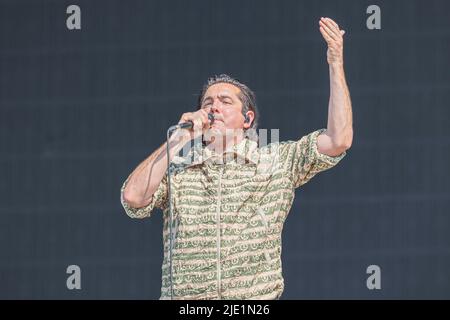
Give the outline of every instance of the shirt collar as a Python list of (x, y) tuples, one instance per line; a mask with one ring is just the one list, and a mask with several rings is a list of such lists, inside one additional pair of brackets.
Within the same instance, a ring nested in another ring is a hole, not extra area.
[(193, 159), (192, 163), (189, 164), (188, 167), (201, 164), (210, 162), (215, 163), (220, 163), (224, 161), (230, 154), (235, 154), (239, 158), (243, 159), (253, 164), (257, 164), (258, 159), (257, 148), (258, 146), (256, 142), (245, 137), (242, 141), (228, 149), (221, 154), (216, 153), (210, 149), (200, 144), (193, 147), (190, 153)]

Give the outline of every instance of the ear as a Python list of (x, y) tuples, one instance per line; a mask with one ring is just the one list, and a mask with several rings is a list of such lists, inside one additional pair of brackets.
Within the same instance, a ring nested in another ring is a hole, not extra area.
[(255, 115), (253, 111), (249, 110), (246, 114), (248, 119), (248, 122), (245, 122), (244, 120), (243, 128), (245, 129), (249, 129), (252, 125), (253, 121), (255, 117)]

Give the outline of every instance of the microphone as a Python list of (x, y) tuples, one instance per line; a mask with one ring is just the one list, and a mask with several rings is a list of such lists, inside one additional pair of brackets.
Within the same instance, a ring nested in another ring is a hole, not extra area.
[[(193, 123), (192, 121), (188, 121), (170, 127), (169, 130), (171, 131), (179, 129), (190, 129), (193, 127)], [(214, 114), (212, 113), (208, 113), (208, 118), (211, 124), (214, 120)]]

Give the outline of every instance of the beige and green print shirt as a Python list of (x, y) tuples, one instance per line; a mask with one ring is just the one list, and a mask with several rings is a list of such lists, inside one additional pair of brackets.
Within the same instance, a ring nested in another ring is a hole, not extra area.
[[(281, 260), (283, 224), (292, 205), (296, 189), (310, 180), (314, 175), (335, 165), (345, 156), (345, 152), (339, 156), (333, 157), (318, 152), (316, 141), (322, 129), (313, 132), (296, 141), (287, 141), (259, 147), (256, 142), (245, 139), (229, 151), (220, 156), (202, 147), (200, 155), (188, 162), (185, 158), (175, 157), (171, 166), (172, 201), (174, 218), (173, 225), (174, 240), (173, 247), (173, 299), (279, 299), (284, 289)], [(164, 254), (162, 269), (161, 299), (170, 299), (169, 244), (169, 222), (167, 180), (167, 174), (163, 179), (149, 204), (142, 208), (131, 208), (122, 198), (122, 204), (129, 217), (136, 218), (150, 217), (155, 208), (163, 209), (164, 219), (163, 232)], [(127, 179), (121, 188), (123, 192)], [(195, 148), (193, 154), (199, 154)]]

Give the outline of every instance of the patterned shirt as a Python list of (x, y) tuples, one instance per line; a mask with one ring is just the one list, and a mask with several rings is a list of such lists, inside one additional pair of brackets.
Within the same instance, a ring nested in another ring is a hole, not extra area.
[[(304, 136), (300, 140), (272, 143), (262, 147), (252, 140), (244, 139), (230, 150), (219, 156), (207, 148), (193, 149), (194, 161), (175, 156), (171, 165), (171, 181), (173, 216), (172, 268), (173, 272), (173, 299), (279, 299), (284, 289), (281, 259), (283, 225), (294, 200), (295, 189), (307, 182), (316, 174), (334, 166), (345, 156), (345, 152), (335, 158), (318, 152), (317, 145), (317, 136), (326, 129), (321, 129)], [(132, 208), (121, 198), (121, 202), (128, 216), (135, 218), (149, 217), (156, 207), (163, 209), (163, 232), (164, 254), (162, 269), (161, 299), (170, 299), (169, 225), (167, 173), (148, 205), (141, 208)], [(127, 181), (128, 177), (121, 190), (122, 194)]]

